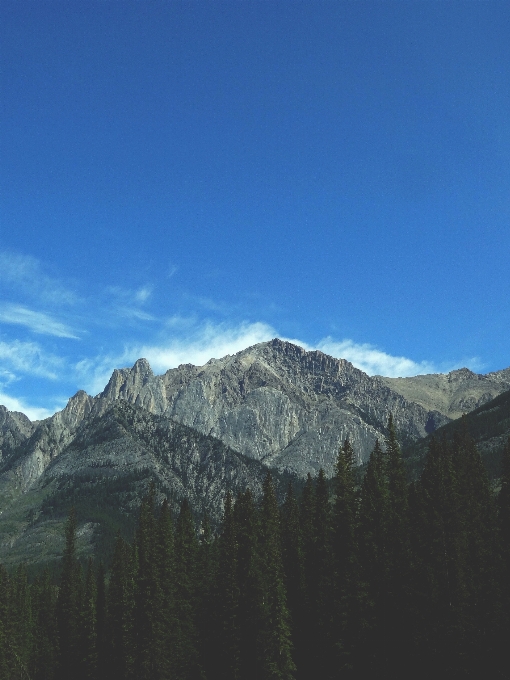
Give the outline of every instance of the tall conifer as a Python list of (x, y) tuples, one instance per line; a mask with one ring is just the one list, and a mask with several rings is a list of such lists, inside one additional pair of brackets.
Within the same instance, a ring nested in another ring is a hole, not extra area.
[(74, 507), (70, 510), (65, 529), (65, 547), (62, 562), (62, 571), (56, 609), (60, 652), (58, 668), (58, 678), (66, 680), (70, 677), (77, 677), (79, 660), (80, 644), (79, 612), (81, 581), (81, 573), (76, 553), (76, 515)]
[(295, 667), (292, 657), (289, 615), (287, 610), (281, 549), (280, 522), (279, 511), (271, 476), (269, 472), (264, 482), (261, 512), (260, 533), (261, 537), (260, 546), (263, 586), (262, 617), (259, 641), (259, 651), (262, 669), (260, 680), (291, 680)]

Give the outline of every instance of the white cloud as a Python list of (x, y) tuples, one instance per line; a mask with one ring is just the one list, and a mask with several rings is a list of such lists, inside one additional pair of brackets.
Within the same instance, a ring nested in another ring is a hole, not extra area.
[[(115, 368), (130, 367), (138, 358), (145, 357), (157, 375), (181, 364), (190, 363), (199, 366), (204, 365), (208, 360), (234, 354), (252, 345), (278, 337), (277, 330), (265, 323), (242, 323), (237, 325), (205, 323), (198, 325), (191, 319), (177, 317), (169, 320), (167, 328), (171, 337), (158, 344), (136, 344), (126, 345), (122, 353), (106, 355), (82, 361), (75, 366), (85, 389), (94, 395), (103, 390)], [(370, 375), (383, 375), (389, 377), (404, 377), (427, 373), (447, 372), (462, 365), (475, 366), (476, 360), (439, 368), (429, 360), (418, 362), (403, 356), (394, 356), (368, 343), (357, 343), (349, 339), (338, 341), (331, 337), (326, 337), (313, 344), (307, 343), (298, 339), (282, 338), (309, 351), (317, 349), (336, 358), (348, 360), (355, 366)]]
[(345, 359), (361, 370), (370, 375), (380, 375), (388, 377), (407, 377), (422, 374), (439, 372), (432, 362), (426, 361), (417, 362), (406, 357), (391, 355), (368, 343), (356, 343), (348, 338), (338, 342), (330, 337), (326, 337), (317, 343), (316, 348), (325, 353), (335, 357)]
[(142, 287), (135, 292), (134, 297), (135, 301), (139, 303), (145, 303), (149, 298), (152, 294), (153, 290), (153, 286), (147, 285)]
[(0, 322), (24, 326), (36, 333), (66, 338), (78, 339), (78, 337), (72, 329), (67, 325), (55, 319), (48, 314), (32, 310), (20, 305), (8, 304), (0, 308)]
[(17, 379), (16, 372), (39, 376), (45, 378), (56, 380), (62, 368), (64, 363), (62, 359), (52, 354), (45, 352), (37, 343), (29, 342), (14, 341), (12, 342), (0, 342), (0, 373), (4, 378), (0, 382), (5, 385)]
[(138, 355), (147, 358), (155, 372), (165, 371), (184, 363), (191, 363), (199, 366), (205, 364), (210, 358), (219, 358), (236, 353), (252, 345), (269, 340), (276, 336), (276, 331), (267, 324), (259, 322), (257, 323), (245, 323), (233, 327), (226, 324), (215, 325), (211, 323), (205, 324), (187, 339), (175, 339), (161, 346), (143, 346), (137, 350), (142, 353)]
[(0, 255), (0, 281), (10, 287), (25, 293), (38, 300), (42, 300), (46, 303), (55, 304), (73, 305), (79, 301), (78, 296), (71, 290), (57, 279), (46, 274), (43, 267), (39, 261), (33, 257), (12, 252), (2, 251)]
[(24, 400), (9, 396), (1, 391), (0, 394), (0, 404), (6, 407), (10, 411), (15, 411), (24, 413), (31, 421), (44, 419), (54, 414), (57, 409), (50, 410), (45, 408), (36, 407), (28, 405)]
[(147, 359), (155, 373), (162, 373), (183, 363), (190, 363), (201, 366), (212, 358), (220, 358), (228, 354), (233, 354), (252, 345), (269, 340), (276, 336), (276, 331), (266, 323), (243, 323), (237, 326), (207, 323), (189, 330), (186, 337), (173, 337), (158, 345), (146, 345), (142, 344), (126, 346), (123, 352), (117, 355), (108, 355), (81, 361), (76, 366), (77, 372), (84, 382), (84, 388), (93, 395), (102, 391), (114, 369), (133, 365), (136, 360), (142, 357)]

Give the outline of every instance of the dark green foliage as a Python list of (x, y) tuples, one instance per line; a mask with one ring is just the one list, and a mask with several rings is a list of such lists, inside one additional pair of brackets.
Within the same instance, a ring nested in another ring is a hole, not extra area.
[(113, 680), (128, 680), (133, 677), (134, 655), (134, 628), (135, 588), (134, 577), (135, 573), (134, 556), (130, 546), (119, 536), (116, 541), (111, 567), (111, 571), (107, 602), (107, 634), (109, 654), (107, 656), (107, 677)]
[(243, 493), (238, 494), (234, 508), (234, 517), (236, 536), (237, 560), (237, 578), (239, 598), (237, 613), (239, 649), (239, 677), (243, 680), (257, 680), (260, 676), (260, 659), (258, 653), (258, 639), (261, 616), (260, 602), (263, 596), (260, 559), (258, 550), (259, 518), (250, 489)]
[(260, 538), (260, 554), (263, 597), (261, 604), (261, 627), (259, 637), (259, 652), (261, 672), (260, 678), (266, 680), (288, 680), (292, 678), (295, 667), (292, 659), (290, 623), (286, 602), (283, 567), (281, 551), (280, 518), (277, 501), (271, 477), (268, 472), (264, 485), (264, 492), (261, 509)]
[(348, 438), (339, 450), (334, 479), (334, 501), (332, 513), (332, 532), (331, 539), (332, 561), (332, 584), (331, 595), (333, 606), (331, 633), (332, 643), (332, 666), (335, 671), (340, 671), (347, 676), (351, 673), (361, 652), (361, 648), (366, 604), (365, 588), (361, 578), (357, 530), (357, 502), (353, 470), (354, 464), (354, 453)]
[(304, 637), (305, 623), (305, 583), (304, 556), (299, 507), (292, 484), (289, 484), (287, 495), (282, 508), (282, 555), (284, 575), (284, 580), (287, 596), (287, 603), (292, 625), (292, 640), (296, 665), (299, 670), (303, 656), (305, 641)]
[(237, 546), (232, 497), (228, 492), (225, 499), (224, 514), (221, 533), (218, 540), (219, 560), (217, 582), (216, 613), (215, 617), (217, 658), (215, 669), (219, 676), (228, 680), (236, 680), (239, 676), (239, 623), (238, 618), (239, 596), (239, 587), (237, 569)]
[(65, 532), (66, 543), (62, 563), (62, 571), (56, 609), (59, 644), (59, 659), (57, 677), (64, 680), (76, 674), (80, 658), (80, 606), (81, 584), (81, 571), (76, 554), (76, 516), (75, 509), (71, 508), (67, 522)]
[(175, 622), (176, 628), (173, 647), (174, 651), (174, 679), (179, 680), (194, 680), (201, 677), (198, 636), (196, 617), (197, 613), (197, 564), (198, 542), (191, 511), (186, 498), (182, 503), (180, 513), (177, 520), (175, 538)]
[(98, 649), (97, 640), (98, 636), (97, 625), (97, 592), (96, 577), (93, 568), (93, 564), (91, 559), (89, 559), (86, 575), (80, 611), (80, 624), (81, 648), (79, 657), (80, 673), (80, 677), (84, 680), (96, 680), (97, 676), (98, 654)]
[(75, 680), (284, 680), (389, 678), (393, 680), (447, 676), (453, 680), (506, 676), (510, 601), (510, 441), (505, 451), (501, 491), (496, 505), (480, 456), (467, 432), (460, 431), (452, 440), (432, 440), (421, 479), (408, 486), (396, 433), (390, 418), (384, 449), (376, 442), (358, 497), (351, 444), (345, 441), (338, 454), (334, 480), (328, 485), (322, 470), (315, 480), (308, 477), (299, 503), (291, 486), (280, 508), (270, 474), (265, 478), (263, 499), (257, 506), (250, 491), (225, 496), (223, 520), (216, 534), (205, 515), (198, 533), (188, 503), (184, 500), (175, 526), (166, 499), (159, 508), (157, 487), (151, 487), (141, 504), (138, 524), (132, 545), (118, 535), (107, 575), (100, 564), (97, 574), (90, 560), (83, 579), (76, 554), (76, 516), (71, 511), (66, 526), (66, 540), (59, 586), (54, 586), (49, 573), (39, 574), (31, 584), (22, 565), (10, 574), (0, 566), (0, 680)]

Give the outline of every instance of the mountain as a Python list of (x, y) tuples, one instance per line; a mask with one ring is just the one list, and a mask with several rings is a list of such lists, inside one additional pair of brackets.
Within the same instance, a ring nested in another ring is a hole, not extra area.
[[(75, 428), (61, 427), (63, 447), (58, 455), (52, 456), (36, 480), (32, 474), (46, 454), (47, 441), (55, 441), (55, 422), (47, 423), (22, 445), (1, 478), (0, 561), (8, 565), (20, 562), (51, 562), (62, 552), (62, 524), (71, 506), (75, 506), (80, 522), (79, 539), (82, 553), (102, 552), (105, 546), (111, 546), (118, 529), (131, 538), (140, 500), (146, 492), (151, 482), (155, 483), (158, 500), (168, 497), (173, 511), (177, 512), (182, 498), (187, 497), (198, 520), (206, 511), (215, 526), (221, 518), (224, 497), (228, 489), (234, 494), (249, 487), (257, 498), (268, 470), (260, 462), (246, 457), (230, 449), (218, 440), (163, 416), (158, 416), (120, 400), (106, 406), (99, 415), (93, 408)], [(281, 499), (288, 484), (288, 478), (275, 473), (274, 480)], [(82, 392), (72, 405), (85, 404), (86, 400)], [(28, 473), (29, 485), (23, 475), (23, 471)], [(57, 423), (62, 425), (62, 416)]]
[(452, 441), (456, 435), (466, 432), (473, 438), (483, 459), (490, 476), (494, 480), (498, 480), (501, 475), (501, 458), (504, 447), (510, 435), (510, 389), (460, 418), (441, 427), (437, 431), (423, 439), (414, 442), (406, 447), (403, 452), (407, 459), (409, 466), (416, 477), (420, 473), (431, 437)]
[(60, 412), (45, 420), (31, 423), (27, 417), (0, 407), (0, 560), (50, 560), (61, 551), (62, 520), (73, 503), (81, 508), (80, 539), (84, 553), (100, 545), (105, 536), (132, 527), (138, 504), (151, 479), (155, 481), (160, 497), (169, 496), (175, 509), (186, 494), (197, 517), (206, 510), (217, 522), (227, 488), (235, 492), (250, 485), (256, 495), (268, 467), (272, 469), (281, 491), (291, 477), (296, 482), (323, 467), (331, 477), (339, 445), (349, 436), (360, 463), (366, 461), (377, 439), (384, 438), (390, 412), (403, 443), (419, 442), (432, 432), (452, 422), (462, 406), (482, 403), (510, 386), (510, 369), (480, 377), (464, 368), (444, 376), (422, 376), (406, 379), (370, 377), (345, 360), (338, 360), (317, 351), (310, 352), (278, 338), (197, 367), (187, 363), (157, 376), (145, 359), (139, 359), (133, 367), (115, 370), (103, 392), (93, 397), (80, 390)]
[(493, 399), (503, 392), (510, 389), (510, 368), (484, 375), (476, 374), (465, 367), (446, 374), (433, 374), (402, 378), (380, 378), (385, 384), (408, 400), (420, 404), (424, 409), (437, 411), (451, 419), (456, 419), (474, 410)]
[(287, 470), (304, 477), (309, 472), (314, 474), (322, 467), (331, 476), (340, 443), (348, 436), (361, 462), (367, 459), (377, 438), (383, 438), (390, 411), (402, 436), (413, 440), (424, 436), (449, 420), (444, 414), (411, 401), (389, 387), (379, 378), (370, 377), (347, 361), (335, 359), (318, 351), (309, 352), (290, 343), (275, 339), (269, 342), (257, 344), (232, 356), (211, 360), (204, 366), (183, 365), (168, 371), (163, 376), (155, 376), (146, 360), (138, 360), (132, 369), (115, 370), (105, 390), (96, 398), (104, 405), (122, 399), (156, 414), (164, 414), (203, 433), (215, 436), (233, 449), (282, 471)]

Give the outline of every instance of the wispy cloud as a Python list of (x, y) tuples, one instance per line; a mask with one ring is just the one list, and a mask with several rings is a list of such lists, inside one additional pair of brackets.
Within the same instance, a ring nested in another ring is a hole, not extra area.
[(64, 338), (78, 339), (76, 333), (67, 325), (63, 323), (46, 313), (35, 311), (23, 306), (14, 304), (8, 304), (0, 307), (0, 322), (24, 326), (36, 333)]
[(349, 339), (337, 341), (330, 337), (326, 337), (317, 343), (316, 348), (329, 355), (349, 361), (355, 366), (369, 375), (380, 375), (388, 377), (406, 377), (421, 374), (439, 372), (437, 368), (431, 361), (416, 361), (403, 356), (394, 356), (368, 343), (357, 343)]
[(0, 283), (16, 292), (20, 292), (32, 298), (47, 304), (64, 305), (73, 305), (80, 301), (79, 296), (60, 280), (47, 274), (40, 261), (30, 256), (6, 251), (0, 251)]
[(139, 358), (143, 357), (147, 359), (155, 373), (162, 373), (183, 363), (191, 363), (195, 365), (202, 365), (212, 358), (220, 358), (229, 354), (233, 354), (259, 342), (263, 342), (275, 337), (276, 331), (266, 323), (243, 323), (236, 325), (206, 323), (191, 327), (181, 318), (178, 324), (170, 324), (169, 327), (185, 329), (185, 334), (171, 337), (158, 344), (136, 344), (126, 345), (122, 353), (105, 355), (80, 361), (76, 366), (77, 373), (82, 377), (84, 388), (92, 394), (96, 394), (104, 388), (115, 368), (130, 366)]
[(29, 342), (14, 341), (12, 342), (0, 342), (0, 382), (5, 385), (17, 379), (19, 373), (27, 374), (41, 377), (53, 380), (57, 380), (64, 366), (64, 361), (59, 357), (44, 351), (37, 343)]
[(31, 421), (44, 419), (54, 414), (57, 409), (49, 409), (31, 406), (22, 399), (12, 397), (0, 391), (0, 404), (6, 407), (10, 411), (14, 411), (24, 413)]

